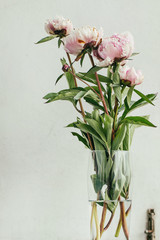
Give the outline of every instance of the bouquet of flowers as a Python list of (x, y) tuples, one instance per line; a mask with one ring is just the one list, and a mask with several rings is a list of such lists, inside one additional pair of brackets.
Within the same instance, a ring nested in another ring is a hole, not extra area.
[[(114, 34), (108, 37), (103, 37), (103, 28), (98, 30), (94, 27), (87, 26), (79, 28), (73, 28), (71, 21), (62, 17), (57, 17), (52, 20), (48, 20), (45, 24), (45, 29), (48, 35), (36, 43), (42, 43), (56, 39), (58, 40), (58, 48), (63, 47), (67, 58), (61, 58), (62, 69), (62, 73), (57, 79), (55, 83), (57, 84), (61, 78), (65, 77), (69, 87), (58, 92), (48, 93), (44, 98), (47, 104), (59, 100), (65, 100), (71, 102), (73, 106), (79, 115), (75, 122), (69, 124), (68, 127), (72, 127), (76, 129), (72, 134), (77, 137), (79, 141), (92, 151), (92, 157), (94, 161), (94, 173), (90, 176), (97, 198), (92, 204), (91, 225), (93, 224), (93, 219), (95, 219), (96, 231), (96, 236), (91, 239), (99, 240), (104, 232), (110, 224), (117, 206), (117, 202), (106, 202), (109, 200), (119, 201), (121, 211), (118, 228), (116, 232), (117, 237), (121, 224), (126, 238), (129, 239), (129, 235), (126, 222), (127, 211), (126, 213), (122, 199), (128, 199), (129, 193), (130, 179), (131, 179), (129, 166), (126, 165), (127, 176), (124, 172), (124, 166), (121, 165), (121, 178), (116, 178), (117, 174), (117, 169), (119, 164), (115, 161), (116, 151), (128, 151), (130, 148), (135, 128), (142, 126), (156, 127), (148, 120), (150, 116), (132, 116), (130, 113), (134, 110), (147, 104), (153, 104), (153, 100), (156, 98), (156, 94), (144, 94), (136, 89), (137, 85), (141, 84), (144, 78), (141, 71), (127, 65), (130, 59), (139, 53), (134, 53), (134, 41), (131, 32), (126, 32), (119, 34)], [(90, 69), (86, 72), (81, 71), (77, 73), (74, 67), (74, 62), (79, 62), (82, 68), (86, 57), (91, 63)], [(96, 206), (97, 201), (102, 208), (102, 214), (100, 224), (97, 219)], [(111, 218), (106, 228), (105, 226), (106, 208), (111, 212)], [(85, 111), (83, 103), (84, 102), (90, 105), (90, 111)], [(135, 101), (131, 97), (138, 94), (139, 99)], [(107, 74), (100, 74), (101, 70)], [(105, 191), (102, 191), (105, 185)], [(81, 81), (81, 86), (78, 85)]]

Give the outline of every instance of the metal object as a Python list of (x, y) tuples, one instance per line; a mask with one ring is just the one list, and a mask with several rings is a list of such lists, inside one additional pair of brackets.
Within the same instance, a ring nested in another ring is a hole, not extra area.
[(147, 236), (147, 238), (145, 239), (150, 240), (155, 240), (155, 221), (154, 219), (155, 213), (154, 209), (148, 209), (147, 214), (148, 219), (147, 226), (147, 230), (145, 230), (145, 232)]

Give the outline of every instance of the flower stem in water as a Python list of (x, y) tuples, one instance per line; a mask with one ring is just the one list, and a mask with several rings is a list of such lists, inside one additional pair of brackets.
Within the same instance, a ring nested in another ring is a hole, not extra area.
[(96, 228), (96, 239), (94, 240), (100, 240), (100, 227), (98, 219), (97, 206), (95, 202), (94, 205), (95, 203), (94, 210), (94, 216)]
[[(122, 220), (122, 211), (121, 213), (118, 225), (116, 230), (115, 237), (118, 237), (123, 223)], [(125, 213), (125, 219), (127, 217), (131, 209), (131, 204)], [(126, 239), (128, 239), (130, 238), (127, 236), (125, 236), (129, 238)], [(128, 233), (128, 228), (127, 231)], [(127, 227), (127, 224), (126, 225)]]
[(107, 209), (107, 203), (104, 202), (103, 204), (103, 208), (102, 213), (100, 227), (100, 238), (102, 236), (104, 229), (104, 225), (106, 217)]

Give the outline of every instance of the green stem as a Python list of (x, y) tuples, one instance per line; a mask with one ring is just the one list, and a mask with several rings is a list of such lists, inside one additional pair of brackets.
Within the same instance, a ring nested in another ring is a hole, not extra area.
[[(74, 84), (75, 82), (75, 87), (78, 87), (77, 83), (76, 78), (74, 75), (74, 69), (72, 65), (71, 59), (69, 53), (66, 53), (68, 58), (69, 63), (71, 68), (71, 73), (73, 74)], [(81, 99), (79, 99), (79, 103), (81, 111), (81, 114), (85, 123), (86, 123), (85, 118), (85, 114)], [(91, 150), (95, 149), (93, 147), (93, 146), (90, 134), (88, 133), (87, 132), (87, 136)]]
[[(104, 109), (107, 115), (109, 115), (109, 114), (106, 104), (102, 91), (100, 83), (97, 72), (95, 72), (95, 75), (96, 79), (100, 94), (102, 103), (103, 103)], [(94, 68), (95, 65), (93, 59), (93, 58), (89, 53), (89, 56), (91, 63)]]
[[(116, 237), (118, 237), (122, 226), (122, 220), (121, 215), (119, 221), (116, 231), (115, 236)], [(131, 209), (131, 204), (130, 206), (127, 210), (125, 214), (127, 218), (127, 216), (128, 216)]]
[(129, 234), (127, 224), (125, 212), (125, 209), (124, 202), (120, 200), (119, 202), (120, 202), (121, 215), (122, 221), (122, 225), (124, 233), (125, 236), (127, 240), (129, 240)]
[(97, 207), (96, 203), (93, 204), (95, 204), (94, 209), (94, 216), (96, 228), (96, 240), (100, 240), (100, 227), (98, 218)]
[(116, 124), (118, 112), (118, 100), (115, 96), (115, 104), (114, 111), (115, 113), (113, 127), (115, 132), (116, 125), (115, 127)]
[(108, 222), (103, 231), (106, 231), (109, 227), (113, 219), (115, 213), (115, 209), (114, 212), (112, 212), (111, 216)]
[(111, 79), (112, 75), (111, 69), (113, 68), (110, 66), (108, 66), (107, 77)]
[(95, 207), (95, 203), (92, 203), (92, 209), (91, 216), (90, 225), (90, 229), (92, 229), (93, 223), (94, 212), (95, 210), (94, 211)]
[(118, 201), (119, 199), (120, 209), (120, 218), (117, 228), (115, 235), (116, 238), (117, 236), (118, 238), (121, 227), (123, 227), (124, 234), (127, 240), (129, 240), (129, 234), (127, 224), (126, 217), (128, 216), (129, 212), (131, 209), (131, 204), (130, 206), (125, 213), (125, 208), (124, 203), (125, 202), (121, 201), (120, 195), (119, 197)]
[(72, 75), (79, 80), (88, 86), (91, 90), (95, 92), (97, 96), (101, 99), (101, 97), (94, 88), (93, 88), (87, 83), (83, 80), (77, 76), (72, 72), (71, 73)]
[[(118, 113), (118, 109), (119, 105), (117, 97), (115, 95), (115, 99), (114, 114), (113, 128), (112, 131), (112, 142), (114, 140), (115, 136), (116, 129), (116, 125)], [(112, 79), (115, 72), (116, 70), (117, 72), (117, 66), (116, 64), (113, 68), (113, 73), (111, 73), (111, 77)]]
[(102, 236), (104, 229), (104, 225), (106, 217), (107, 209), (107, 204), (105, 201), (103, 204), (103, 208), (102, 213), (100, 227), (100, 238)]

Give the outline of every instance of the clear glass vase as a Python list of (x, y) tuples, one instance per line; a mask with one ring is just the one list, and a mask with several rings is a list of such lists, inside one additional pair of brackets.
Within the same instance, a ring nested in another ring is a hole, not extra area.
[(115, 239), (120, 240), (130, 239), (129, 231), (130, 221), (131, 206), (132, 202), (131, 193), (132, 188), (131, 173), (131, 168), (130, 155), (128, 151), (112, 151), (111, 156), (105, 151), (97, 150), (95, 151), (90, 151), (88, 173), (88, 197), (90, 205), (91, 214), (90, 221), (90, 240), (111, 240)]

